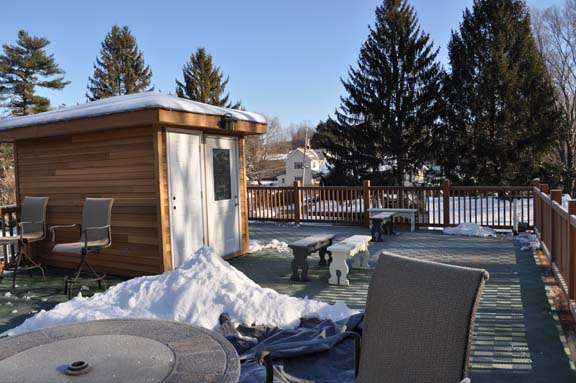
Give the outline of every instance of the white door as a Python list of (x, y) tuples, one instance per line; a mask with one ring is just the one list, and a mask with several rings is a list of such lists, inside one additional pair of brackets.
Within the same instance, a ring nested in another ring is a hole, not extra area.
[(231, 254), (240, 250), (241, 244), (240, 212), (239, 205), (238, 154), (237, 139), (224, 137), (207, 137), (205, 143), (206, 155), (206, 178), (208, 222), (208, 232), (209, 244), (216, 252), (222, 256)]
[(203, 246), (205, 241), (204, 216), (204, 207), (202, 201), (203, 169), (203, 164), (201, 152), (201, 135), (173, 131), (167, 131), (167, 163), (169, 182), (169, 193), (171, 228), (171, 243), (173, 268), (177, 267), (190, 258), (199, 247)]

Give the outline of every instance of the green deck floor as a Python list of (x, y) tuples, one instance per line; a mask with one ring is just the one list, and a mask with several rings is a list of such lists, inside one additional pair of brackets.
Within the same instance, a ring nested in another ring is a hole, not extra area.
[[(421, 230), (414, 233), (402, 232), (396, 236), (386, 237), (384, 242), (370, 244), (370, 253), (377, 254), (384, 250), (391, 253), (459, 265), (486, 268), (490, 273), (491, 277), (486, 287), (477, 318), (471, 363), (472, 383), (557, 382), (576, 382), (576, 374), (556, 313), (551, 306), (541, 272), (531, 251), (521, 251), (508, 239), (487, 239), (444, 236), (438, 232)], [(259, 284), (293, 296), (313, 298), (329, 302), (344, 301), (352, 307), (363, 308), (371, 275), (370, 271), (352, 269), (349, 275), (351, 286), (346, 287), (327, 285), (328, 269), (316, 266), (316, 259), (310, 259), (310, 283), (297, 283), (289, 280), (291, 255), (269, 248), (230, 262)], [(0, 284), (0, 332), (18, 325), (37, 311), (50, 308), (68, 298), (63, 293), (64, 270), (49, 268), (45, 283), (38, 272), (18, 276), (16, 289), (11, 289), (11, 278), (5, 278)], [(367, 229), (359, 227), (331, 226), (250, 224), (251, 239), (266, 243), (274, 239), (289, 242), (317, 233), (335, 233), (339, 239), (356, 234), (368, 234)], [(90, 290), (84, 290), (82, 295), (90, 295), (97, 291), (97, 286), (89, 285)]]
[[(501, 383), (528, 382), (557, 383), (576, 382), (576, 374), (556, 312), (552, 309), (540, 269), (536, 262), (532, 251), (520, 251), (509, 238), (468, 238), (443, 235), (437, 231), (420, 230), (413, 233), (403, 232), (396, 236), (386, 237), (384, 243), (370, 243), (370, 253), (377, 254), (384, 250), (390, 253), (458, 265), (485, 268), (490, 274), (477, 316), (471, 361), (471, 377), (473, 383)], [(327, 285), (328, 273), (327, 268), (316, 266), (316, 259), (310, 258), (310, 274), (312, 281), (307, 283), (289, 281), (291, 254), (268, 249), (234, 260), (232, 264), (258, 283), (289, 295), (312, 298), (331, 302), (344, 301), (351, 306), (363, 309), (371, 274), (369, 271), (352, 269), (349, 275), (351, 286), (346, 287)], [(317, 233), (335, 233), (339, 239), (354, 234), (368, 234), (368, 230), (360, 227), (258, 224), (250, 224), (250, 238), (265, 244), (273, 239), (289, 242)]]
[[(68, 296), (64, 294), (64, 277), (71, 271), (55, 268), (45, 267), (46, 278), (46, 282), (38, 269), (20, 273), (17, 275), (16, 284), (16, 288), (12, 290), (12, 276), (9, 272), (0, 283), (0, 333), (19, 325), (26, 319), (41, 310), (49, 310), (59, 303), (63, 302), (68, 300)], [(99, 291), (97, 284), (96, 282), (75, 285), (74, 291), (75, 295), (81, 290), (82, 296), (90, 296)], [(122, 280), (118, 278), (107, 278), (108, 285), (112, 285), (117, 283)]]

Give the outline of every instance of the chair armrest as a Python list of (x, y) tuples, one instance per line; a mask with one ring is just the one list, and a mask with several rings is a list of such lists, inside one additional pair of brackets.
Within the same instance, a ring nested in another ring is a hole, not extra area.
[(94, 227), (90, 227), (82, 228), (81, 231), (82, 233), (86, 233), (86, 235), (84, 237), (85, 247), (89, 246), (88, 245), (88, 235), (87, 235), (89, 231), (101, 230), (108, 229), (107, 234), (108, 232), (108, 240), (110, 244), (111, 242), (110, 230), (111, 226), (109, 225), (104, 225), (106, 226)]
[[(329, 350), (332, 347), (327, 345), (325, 347), (312, 352), (303, 352), (300, 348), (303, 342), (295, 342), (292, 346), (288, 346), (284, 349), (277, 349), (273, 351), (266, 351), (266, 350), (258, 352), (255, 356), (255, 362), (262, 365), (266, 368), (266, 383), (273, 383), (273, 363), (274, 359), (283, 358), (288, 358), (321, 352)], [(341, 337), (340, 342), (347, 338), (354, 338), (354, 361), (355, 359), (354, 370), (355, 376), (357, 376), (359, 368), (361, 339), (360, 334), (350, 331), (339, 334)], [(308, 342), (308, 344), (318, 343), (320, 344), (327, 339), (319, 339), (318, 342)]]
[(52, 234), (51, 241), (53, 243), (55, 243), (55, 234), (56, 230), (62, 229), (65, 228), (70, 228), (79, 227), (81, 231), (81, 225), (79, 224), (71, 224), (69, 225), (63, 225), (51, 226), (49, 229), (49, 230)]
[[(39, 224), (43, 224), (46, 222), (44, 221), (34, 221), (30, 222), (24, 221), (20, 221), (22, 222), (17, 222), (17, 226), (21, 229), (19, 234), (21, 241), (23, 238), (24, 225)], [(45, 236), (45, 226), (43, 229), (43, 236)]]

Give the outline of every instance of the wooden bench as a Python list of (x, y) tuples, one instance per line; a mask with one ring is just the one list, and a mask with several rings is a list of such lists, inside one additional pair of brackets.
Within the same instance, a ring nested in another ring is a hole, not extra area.
[(372, 237), (364, 235), (355, 235), (328, 247), (328, 250), (332, 255), (333, 260), (330, 264), (330, 273), (329, 284), (348, 286), (350, 284), (347, 277), (349, 268), (346, 262), (347, 258), (354, 257), (353, 268), (369, 269), (368, 261), (370, 254), (368, 249), (368, 245)]
[(383, 232), (383, 226), (386, 225), (390, 226), (389, 230), (389, 234), (392, 234), (393, 227), (392, 226), (392, 220), (396, 213), (388, 212), (383, 212), (370, 216), (371, 226), (371, 232), (372, 236), (371, 237), (372, 241), (382, 242)]
[(409, 208), (370, 208), (366, 210), (370, 213), (393, 213), (397, 216), (409, 219), (411, 223), (411, 231), (413, 232), (415, 229), (416, 219), (416, 215), (419, 209)]
[[(321, 234), (304, 238), (289, 244), (288, 246), (293, 250), (292, 273), (291, 280), (296, 281), (308, 281), (308, 268), (307, 257), (314, 252), (318, 252), (320, 257), (319, 266), (325, 266), (331, 262), (332, 257), (330, 253), (327, 249), (332, 243), (334, 236), (333, 234)], [(325, 258), (327, 253), (331, 259), (327, 262)], [(299, 273), (299, 269), (302, 269), (301, 273)]]

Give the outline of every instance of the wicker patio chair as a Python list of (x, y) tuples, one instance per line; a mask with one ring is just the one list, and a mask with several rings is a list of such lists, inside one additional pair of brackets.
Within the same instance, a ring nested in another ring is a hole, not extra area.
[[(46, 236), (46, 211), (49, 197), (26, 197), (22, 200), (20, 221), (17, 224), (17, 231), (16, 235), (9, 234), (2, 237), (2, 241), (7, 244), (14, 244), (10, 247), (16, 250), (9, 262), (7, 260), (5, 266), (0, 273), (0, 280), (2, 279), (4, 271), (12, 271), (12, 288), (15, 288), (16, 275), (20, 272), (39, 268), (45, 281), (45, 273), (41, 264), (33, 259), (28, 252), (29, 250), (29, 244), (43, 240)], [(6, 260), (9, 258), (5, 255)]]
[[(467, 377), (475, 316), (488, 273), (483, 270), (453, 266), (393, 255), (381, 254), (370, 283), (360, 354), (356, 348), (356, 381), (362, 383), (457, 383)], [(273, 382), (275, 352), (261, 352), (256, 360), (266, 366), (268, 383)], [(279, 357), (285, 357), (286, 353), (279, 352)]]
[[(80, 261), (73, 275), (65, 276), (65, 292), (71, 297), (71, 289), (74, 284), (80, 283), (97, 281), (100, 289), (106, 289), (105, 274), (98, 274), (88, 261), (88, 253), (98, 253), (101, 249), (109, 247), (112, 243), (111, 230), (111, 210), (113, 205), (114, 199), (110, 198), (86, 198), (83, 208), (81, 225), (76, 224), (55, 226), (49, 227), (52, 234), (52, 243), (56, 241), (55, 235), (57, 230), (64, 228), (71, 228), (78, 227), (80, 230), (80, 238), (78, 242), (56, 244), (51, 251), (54, 253), (68, 253), (80, 255)], [(84, 266), (93, 278), (87, 279), (80, 279), (84, 271)]]

